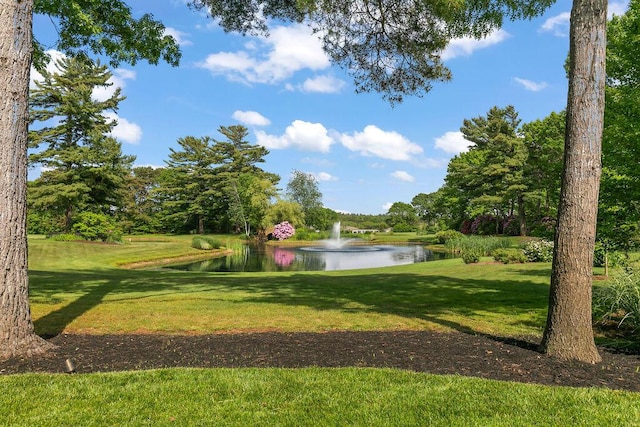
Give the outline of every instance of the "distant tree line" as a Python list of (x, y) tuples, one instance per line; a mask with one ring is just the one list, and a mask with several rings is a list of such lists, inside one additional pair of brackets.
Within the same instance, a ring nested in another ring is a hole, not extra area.
[(322, 195), (313, 176), (294, 170), (284, 193), (277, 188), (281, 178), (260, 168), (269, 151), (263, 147), (250, 144), (246, 139), (249, 131), (243, 126), (222, 126), (218, 129), (223, 139), (189, 136), (178, 139), (178, 148), (172, 148), (163, 168), (133, 167), (135, 157), (123, 155), (120, 143), (109, 135), (117, 123), (105, 113), (117, 111), (119, 102), (124, 99), (117, 88), (106, 100), (96, 96), (97, 90), (108, 88), (111, 75), (106, 67), (83, 56), (66, 58), (56, 61), (56, 72), (43, 71), (43, 78), (30, 93), (30, 112), (31, 130), (29, 134), (30, 166), (41, 166), (41, 175), (28, 184), (28, 232), (39, 234), (79, 233), (96, 238), (117, 240), (122, 233), (226, 233), (231, 232), (264, 238), (271, 226), (286, 220), (295, 226), (326, 230), (336, 218), (336, 213), (322, 206)]

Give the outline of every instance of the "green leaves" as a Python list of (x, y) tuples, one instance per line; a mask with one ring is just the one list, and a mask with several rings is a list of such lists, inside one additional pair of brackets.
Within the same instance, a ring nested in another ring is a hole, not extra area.
[[(134, 65), (140, 60), (146, 60), (152, 64), (157, 64), (161, 59), (174, 66), (178, 65), (181, 55), (177, 41), (170, 36), (165, 35), (165, 26), (148, 13), (136, 19), (128, 5), (120, 0), (34, 0), (34, 13), (50, 16), (56, 23), (59, 39), (55, 47), (71, 56), (86, 55), (90, 53), (108, 56), (113, 67), (123, 62)], [(35, 40), (34, 47), (34, 63), (39, 70), (46, 63), (43, 47)]]

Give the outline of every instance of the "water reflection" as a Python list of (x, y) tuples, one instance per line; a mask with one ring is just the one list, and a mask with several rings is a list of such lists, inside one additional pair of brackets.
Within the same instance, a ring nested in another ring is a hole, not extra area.
[(375, 250), (370, 250), (362, 252), (353, 250), (339, 251), (311, 251), (299, 248), (264, 246), (245, 246), (241, 252), (234, 255), (185, 264), (169, 266), (167, 268), (189, 271), (232, 272), (261, 272), (284, 271), (322, 271), (341, 270), (383, 267), (429, 261), (431, 260), (449, 258), (449, 254), (438, 252), (434, 252), (418, 245), (402, 246), (377, 246)]

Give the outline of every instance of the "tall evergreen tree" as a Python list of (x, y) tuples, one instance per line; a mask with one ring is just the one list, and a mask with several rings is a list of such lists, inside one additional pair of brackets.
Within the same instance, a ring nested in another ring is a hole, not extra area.
[(73, 213), (86, 208), (102, 211), (121, 206), (122, 187), (135, 157), (123, 155), (120, 143), (108, 135), (117, 123), (104, 117), (104, 112), (117, 111), (119, 102), (123, 100), (118, 87), (107, 100), (98, 100), (93, 96), (95, 89), (108, 87), (111, 74), (106, 67), (96, 63), (85, 57), (81, 56), (76, 58), (66, 58), (56, 61), (57, 72), (43, 72), (43, 81), (36, 81), (36, 88), (30, 92), (30, 122), (43, 124), (29, 132), (29, 145), (35, 151), (29, 156), (30, 163), (42, 165), (44, 171), (31, 187), (29, 198), (31, 207), (41, 210), (54, 210), (64, 216), (65, 231), (71, 230)]
[(177, 140), (181, 150), (170, 148), (169, 160), (165, 161), (167, 165), (160, 177), (161, 184), (157, 191), (168, 213), (167, 218), (181, 227), (187, 226), (189, 230), (195, 230), (201, 234), (205, 232), (205, 220), (211, 217), (211, 213), (217, 203), (218, 195), (214, 185), (217, 179), (216, 167), (222, 162), (222, 158), (213, 150), (211, 137), (196, 138), (191, 135)]
[[(523, 140), (517, 134), (520, 121), (514, 106), (503, 108), (494, 107), (484, 116), (464, 120), (461, 130), (465, 138), (475, 144), (468, 152), (460, 154), (451, 160), (446, 179), (448, 186), (460, 189), (467, 201), (467, 212), (472, 216), (489, 213), (503, 219), (511, 215), (516, 206), (520, 223), (520, 235), (526, 234), (526, 220), (524, 198), (526, 188), (524, 170), (527, 154)], [(496, 234), (499, 230), (499, 222), (496, 222)]]

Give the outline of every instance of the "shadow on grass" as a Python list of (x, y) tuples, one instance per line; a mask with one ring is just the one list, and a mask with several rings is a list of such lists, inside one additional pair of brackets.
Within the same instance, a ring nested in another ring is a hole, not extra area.
[(472, 269), (469, 279), (432, 273), (371, 271), (365, 273), (351, 272), (272, 274), (248, 273), (191, 273), (167, 271), (143, 271), (111, 269), (96, 271), (30, 271), (31, 301), (43, 304), (53, 303), (61, 306), (35, 321), (36, 331), (44, 335), (57, 335), (75, 320), (91, 309), (103, 303), (106, 297), (119, 301), (135, 301), (151, 297), (208, 293), (238, 293), (238, 303), (307, 307), (316, 310), (335, 310), (347, 313), (371, 313), (392, 315), (426, 321), (469, 334), (483, 334), (451, 318), (482, 318), (484, 312), (497, 314), (512, 326), (519, 326), (541, 330), (546, 315), (548, 288), (544, 281), (537, 281), (538, 271), (511, 270), (505, 266), (500, 268), (497, 280), (473, 277)]

